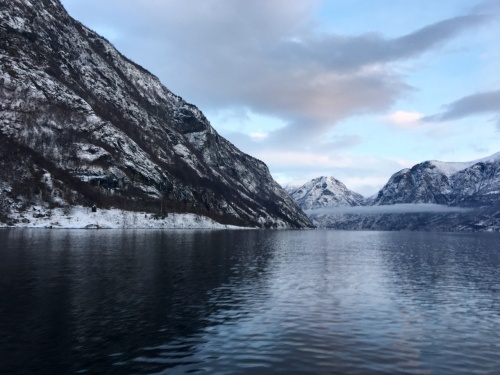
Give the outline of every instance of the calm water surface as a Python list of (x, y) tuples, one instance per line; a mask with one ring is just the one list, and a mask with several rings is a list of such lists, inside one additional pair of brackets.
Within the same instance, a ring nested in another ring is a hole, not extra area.
[(307, 231), (130, 231), (0, 230), (0, 374), (180, 374), (196, 372), (212, 374), (392, 374), (500, 374), (500, 236), (492, 234), (468, 234)]

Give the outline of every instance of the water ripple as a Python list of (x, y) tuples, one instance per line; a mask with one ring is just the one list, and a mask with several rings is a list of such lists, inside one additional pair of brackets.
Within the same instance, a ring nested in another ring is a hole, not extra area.
[(9, 231), (0, 233), (0, 279), (1, 283), (0, 314), (1, 348), (0, 373), (53, 373), (180, 374), (191, 373), (224, 374), (337, 374), (497, 374), (500, 367), (500, 272), (499, 235), (485, 235), (313, 231), (301, 232), (214, 232), (110, 231), (106, 233)]

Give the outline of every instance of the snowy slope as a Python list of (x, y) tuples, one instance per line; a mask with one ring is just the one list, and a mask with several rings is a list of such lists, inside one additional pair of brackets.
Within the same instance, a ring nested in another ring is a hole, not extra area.
[(11, 223), (7, 224), (0, 224), (0, 228), (4, 226), (23, 228), (80, 229), (128, 229), (132, 228), (137, 229), (245, 229), (241, 227), (220, 224), (209, 218), (194, 214), (180, 214), (172, 213), (161, 217), (143, 212), (135, 212), (116, 209), (100, 209), (93, 213), (90, 207), (75, 206), (66, 208), (60, 208), (48, 209), (42, 206), (34, 206), (23, 212), (16, 212), (11, 215)]
[(489, 157), (469, 162), (457, 163), (453, 162), (427, 161), (416, 165), (410, 169), (403, 169), (392, 176), (388, 182), (379, 192), (375, 198), (373, 204), (380, 205), (403, 203), (432, 203), (456, 206), (483, 206), (500, 204), (500, 152)]
[(97, 204), (102, 207), (119, 207), (123, 209), (168, 212), (191, 212), (210, 217), (223, 223), (267, 227), (307, 227), (311, 224), (286, 193), (272, 178), (264, 163), (240, 151), (216, 132), (200, 110), (168, 90), (157, 78), (119, 53), (109, 42), (70, 17), (58, 0), (8, 0), (0, 3), (0, 221), (12, 212), (34, 204), (54, 206)]
[(290, 192), (291, 196), (301, 209), (308, 210), (328, 207), (351, 206), (357, 206), (365, 204), (363, 196), (348, 189), (344, 184), (332, 177), (326, 177), (322, 176), (314, 179), (300, 187)]
[(434, 165), (438, 169), (447, 176), (450, 177), (458, 172), (462, 171), (471, 167), (476, 164), (481, 163), (494, 163), (500, 161), (500, 151), (490, 156), (472, 161), (466, 162), (445, 162), (433, 160), (429, 162)]

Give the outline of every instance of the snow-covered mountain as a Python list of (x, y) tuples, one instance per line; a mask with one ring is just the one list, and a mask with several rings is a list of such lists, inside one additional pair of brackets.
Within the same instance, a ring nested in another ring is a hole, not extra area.
[(332, 178), (330, 187), (325, 177), (317, 178), (300, 188), (290, 193), (292, 197), (300, 207), (306, 211), (313, 223), (319, 227), (352, 230), (414, 230), (437, 231), (500, 231), (500, 152), (489, 157), (469, 162), (458, 163), (454, 162), (428, 161), (416, 165), (410, 169), (404, 169), (394, 174), (383, 188), (373, 197), (363, 200), (361, 196), (348, 190), (343, 184)]
[(294, 184), (285, 184), (281, 187), (289, 194), (290, 194), (296, 190), (300, 187), (300, 185)]
[(320, 208), (346, 206), (359, 206), (364, 204), (364, 198), (359, 194), (350, 190), (341, 182), (332, 177), (327, 177), (323, 176), (314, 179), (300, 187), (290, 191), (289, 193), (295, 202), (304, 210), (312, 210)]
[(0, 3), (0, 221), (7, 221), (11, 211), (23, 211), (37, 204), (52, 206), (93, 205), (151, 212), (190, 212), (210, 217), (222, 223), (267, 227), (308, 227), (312, 224), (285, 192), (272, 178), (265, 164), (241, 151), (216, 133), (201, 111), (164, 87), (157, 78), (119, 53), (109, 42), (70, 17), (58, 0), (9, 0)]
[(402, 203), (433, 203), (452, 206), (475, 207), (494, 205), (500, 205), (500, 152), (489, 157), (469, 162), (459, 163), (453, 162), (427, 161), (416, 165), (410, 169), (404, 169), (394, 174), (379, 192), (373, 201), (373, 205), (384, 205)]

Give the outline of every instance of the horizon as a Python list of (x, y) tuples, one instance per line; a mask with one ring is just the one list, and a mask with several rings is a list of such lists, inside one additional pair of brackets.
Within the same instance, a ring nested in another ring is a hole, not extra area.
[(499, 59), (496, 37), (500, 32), (500, 3), (493, 1), (448, 0), (439, 3), (415, 0), (394, 4), (386, 0), (369, 3), (361, 0), (337, 2), (298, 0), (290, 4), (284, 0), (244, 2), (206, 0), (202, 5), (178, 0), (144, 3), (134, 0), (125, 3), (112, 0), (106, 2), (61, 0), (70, 15), (112, 42), (119, 51), (157, 76), (166, 87), (200, 108), (217, 131), (241, 150), (265, 162), (275, 180), (282, 185), (303, 184), (321, 175), (334, 176), (352, 190), (366, 196), (374, 195), (394, 173), (424, 161), (465, 162), (487, 157), (499, 151), (500, 131), (500, 92)]

